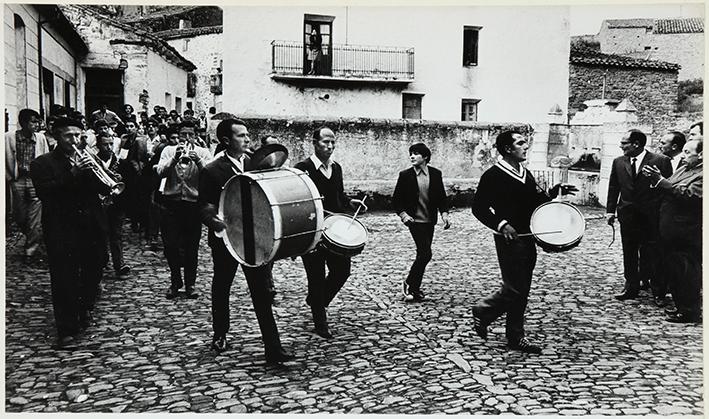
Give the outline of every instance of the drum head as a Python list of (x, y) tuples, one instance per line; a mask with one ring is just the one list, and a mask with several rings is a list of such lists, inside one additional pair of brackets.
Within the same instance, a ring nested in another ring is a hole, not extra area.
[(288, 151), (286, 147), (280, 144), (270, 144), (262, 146), (256, 150), (250, 158), (252, 170), (261, 170), (281, 167), (288, 158)]
[[(531, 232), (535, 234), (536, 239), (544, 244), (561, 248), (578, 244), (585, 231), (585, 219), (579, 210), (572, 205), (564, 202), (553, 201), (541, 205), (534, 212), (530, 224)], [(538, 234), (551, 231), (561, 231), (558, 233)]]
[(219, 212), (226, 225), (226, 234), (224, 241), (227, 248), (237, 261), (248, 266), (260, 266), (268, 262), (274, 245), (274, 216), (268, 198), (258, 183), (246, 174), (233, 176), (225, 185), (221, 195)]
[(367, 229), (359, 222), (360, 221), (344, 215), (332, 215), (324, 219), (324, 230), (323, 234), (327, 240), (345, 248), (356, 248), (364, 245), (367, 240)]

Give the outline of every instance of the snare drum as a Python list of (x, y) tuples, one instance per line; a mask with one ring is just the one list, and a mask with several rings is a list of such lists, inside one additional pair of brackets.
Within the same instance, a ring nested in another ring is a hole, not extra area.
[(310, 253), (321, 240), (324, 218), (322, 199), (314, 183), (304, 172), (293, 168), (274, 169), (242, 173), (232, 177), (225, 185), (220, 196), (219, 214), (226, 224), (226, 233), (222, 237), (229, 252), (239, 263), (251, 267), (262, 266), (274, 260)]
[[(565, 202), (555, 201), (551, 201), (541, 205), (535, 209), (531, 217), (530, 228), (539, 246), (546, 252), (561, 252), (569, 250), (579, 245), (585, 231), (585, 220), (581, 212), (574, 206)], [(545, 233), (551, 231), (560, 231), (557, 233)]]
[(338, 255), (350, 257), (360, 254), (364, 248), (368, 238), (368, 234), (367, 230), (362, 223), (358, 220), (348, 216), (340, 214), (334, 214), (325, 218), (321, 245), (328, 251)]

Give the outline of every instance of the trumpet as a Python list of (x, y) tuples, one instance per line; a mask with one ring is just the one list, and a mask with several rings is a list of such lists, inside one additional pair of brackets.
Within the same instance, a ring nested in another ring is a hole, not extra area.
[(121, 194), (125, 188), (125, 184), (116, 180), (116, 175), (106, 169), (105, 169), (97, 156), (88, 150), (80, 150), (75, 144), (71, 146), (79, 156), (86, 156), (92, 161), (91, 168), (92, 171), (99, 181), (103, 183), (110, 188), (110, 196)]
[(182, 143), (178, 145), (177, 150), (176, 150), (179, 155), (180, 153), (179, 164), (180, 164), (184, 166), (188, 166), (190, 164), (191, 160), (187, 153), (190, 151), (194, 150), (194, 145), (190, 143), (187, 144), (188, 147), (185, 147), (185, 144)]

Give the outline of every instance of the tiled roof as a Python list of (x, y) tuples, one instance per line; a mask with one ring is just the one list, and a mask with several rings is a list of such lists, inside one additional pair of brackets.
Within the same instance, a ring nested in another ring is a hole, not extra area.
[(167, 30), (155, 32), (152, 33), (153, 35), (161, 38), (166, 40), (190, 37), (195, 36), (211, 34), (222, 33), (224, 28), (220, 25), (216, 26), (198, 27), (194, 28), (174, 29)]
[(609, 19), (605, 20), (609, 28), (613, 29), (618, 28), (631, 28), (652, 27), (654, 23), (654, 19), (648, 19), (640, 18), (638, 19)]
[(189, 12), (202, 7), (210, 7), (208, 6), (171, 6), (167, 8), (140, 16), (122, 20), (127, 23), (139, 22), (143, 22), (148, 20), (159, 19), (169, 16), (179, 15), (184, 13)]
[(675, 18), (673, 19), (657, 19), (655, 22), (655, 28), (654, 32), (660, 34), (694, 33), (704, 33), (704, 20), (701, 18)]
[(669, 71), (677, 71), (682, 67), (678, 64), (653, 60), (638, 59), (619, 55), (604, 54), (589, 48), (572, 45), (570, 55), (570, 62), (574, 64), (586, 64), (613, 67), (636, 68), (642, 68), (655, 69)]

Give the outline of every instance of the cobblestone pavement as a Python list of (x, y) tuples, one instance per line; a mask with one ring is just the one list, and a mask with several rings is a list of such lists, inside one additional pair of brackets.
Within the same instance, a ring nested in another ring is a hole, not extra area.
[[(211, 259), (203, 236), (198, 283), (199, 299), (166, 300), (163, 296), (170, 279), (162, 254), (144, 250), (135, 234), (127, 232), (127, 258), (133, 267), (133, 278), (123, 281), (105, 277), (103, 297), (96, 308), (94, 325), (79, 338), (80, 348), (72, 353), (51, 350), (54, 337), (48, 270), (44, 261), (28, 267), (20, 259), (18, 238), (8, 237), (6, 283), (6, 411), (19, 412), (239, 412), (442, 413), (579, 415), (703, 414), (702, 389), (702, 326), (668, 324), (646, 294), (636, 301), (622, 303), (611, 298), (623, 285), (619, 238), (609, 250), (610, 228), (600, 219), (590, 220), (581, 246), (562, 254), (539, 253), (526, 319), (529, 337), (544, 344), (544, 354), (535, 356), (504, 350), (504, 319), (494, 323), (489, 341), (484, 343), (472, 331), (471, 305), (499, 285), (499, 272), (490, 233), (465, 209), (452, 213), (452, 230), (436, 229), (432, 260), (424, 277), (425, 303), (409, 304), (401, 301), (400, 284), (414, 256), (413, 241), (395, 216), (381, 212), (361, 216), (371, 233), (366, 250), (354, 260), (352, 276), (328, 310), (335, 339), (326, 341), (313, 334), (310, 314), (304, 301), (306, 283), (301, 260), (276, 262), (274, 272), (278, 294), (275, 312), (284, 346), (298, 357), (285, 368), (266, 366), (260, 336), (241, 271), (232, 288), (230, 350), (218, 356), (208, 348), (211, 337), (210, 301)], [(600, 215), (598, 210), (583, 209), (586, 213)]]

